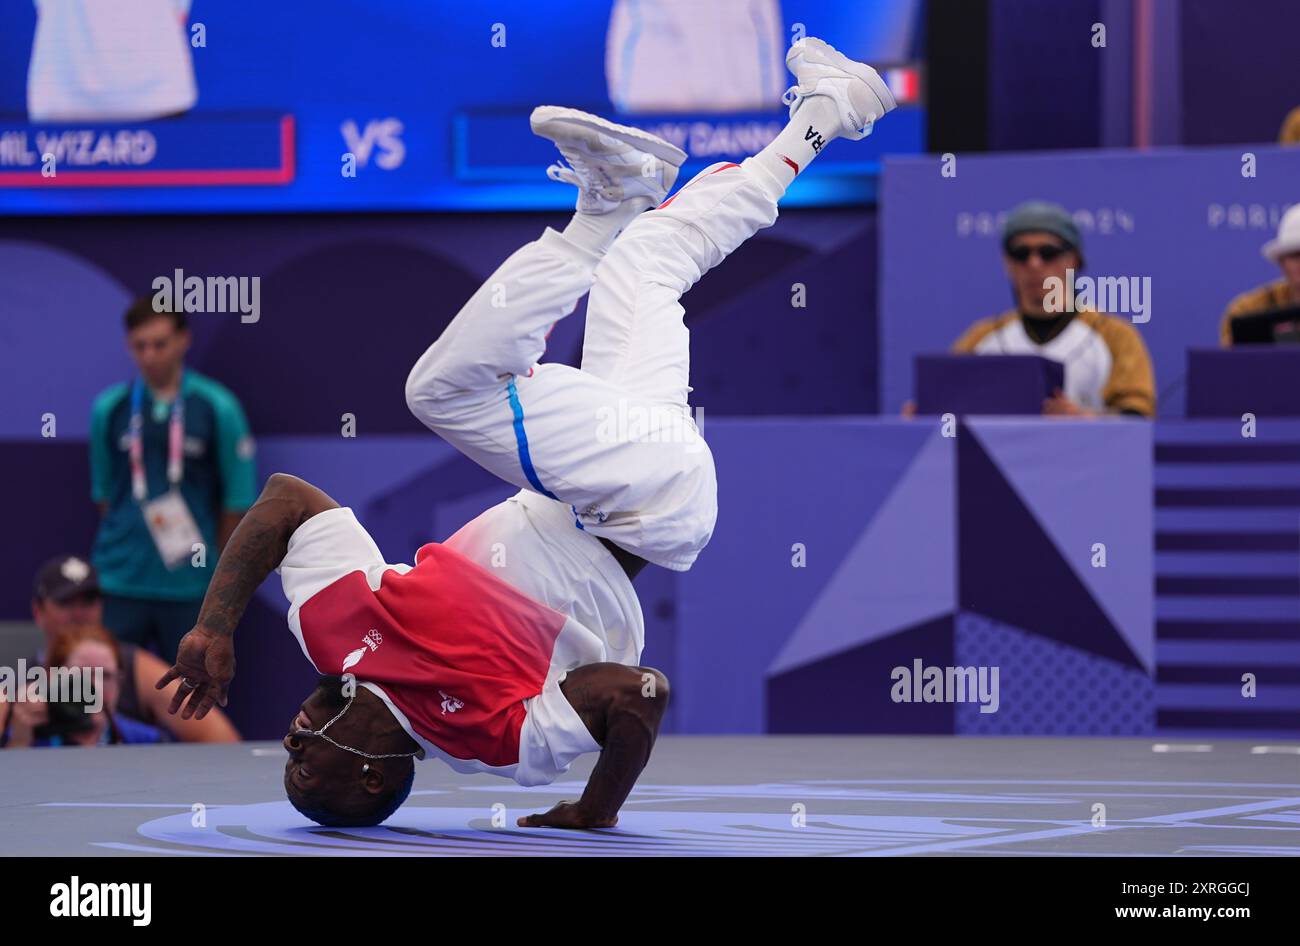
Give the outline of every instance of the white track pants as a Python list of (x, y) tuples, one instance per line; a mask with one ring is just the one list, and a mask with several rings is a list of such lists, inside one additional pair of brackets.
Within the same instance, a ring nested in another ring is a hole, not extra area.
[[(713, 459), (688, 411), (689, 343), (680, 296), (757, 230), (771, 225), (778, 215), (775, 197), (754, 171), (734, 165), (717, 165), (702, 172), (658, 209), (640, 215), (618, 238), (602, 260), (574, 246), (552, 229), (511, 255), (481, 287), (411, 370), (406, 386), (407, 405), (420, 420), (470, 458), (509, 483), (572, 505), (576, 525), (662, 567), (686, 571), (710, 538), (718, 514)], [(582, 369), (556, 364), (539, 365), (551, 327), (590, 290)]]

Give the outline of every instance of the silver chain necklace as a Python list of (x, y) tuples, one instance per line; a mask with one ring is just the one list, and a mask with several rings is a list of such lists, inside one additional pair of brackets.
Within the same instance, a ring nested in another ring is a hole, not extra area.
[(325, 734), (326, 730), (343, 716), (353, 704), (355, 697), (350, 697), (342, 710), (326, 723), (320, 730), (296, 729), (294, 734), (305, 734), (319, 737), (336, 747), (365, 758), (373, 760), (391, 758), (413, 757), (422, 755), (423, 750), (418, 750), (414, 752), (373, 754), (342, 744)]

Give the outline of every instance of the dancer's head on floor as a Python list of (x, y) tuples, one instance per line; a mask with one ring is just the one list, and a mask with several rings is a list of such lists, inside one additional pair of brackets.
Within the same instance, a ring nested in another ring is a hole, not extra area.
[(339, 676), (326, 676), (304, 702), (282, 744), (290, 754), (285, 766), (284, 783), (288, 799), (301, 814), (328, 827), (374, 826), (386, 820), (408, 797), (414, 778), (414, 758), (422, 753), (380, 698), (367, 689)]

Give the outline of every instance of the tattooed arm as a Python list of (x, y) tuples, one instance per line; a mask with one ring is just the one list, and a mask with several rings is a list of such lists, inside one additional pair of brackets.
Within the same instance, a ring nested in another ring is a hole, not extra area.
[(604, 662), (578, 668), (568, 673), (560, 688), (602, 750), (579, 801), (563, 801), (544, 813), (518, 818), (519, 827), (599, 828), (616, 826), (618, 812), (647, 763), (668, 704), (669, 690), (667, 678), (657, 670)]
[(160, 690), (177, 678), (183, 679), (167, 711), (172, 715), (185, 704), (181, 714), (184, 719), (205, 717), (215, 704), (226, 705), (228, 688), (235, 671), (233, 633), (256, 589), (284, 559), (291, 535), (308, 518), (339, 505), (321, 490), (298, 478), (280, 472), (271, 476), (255, 504), (245, 513), (223, 550), (206, 593), (196, 626), (184, 637), (179, 645), (176, 662), (156, 684)]

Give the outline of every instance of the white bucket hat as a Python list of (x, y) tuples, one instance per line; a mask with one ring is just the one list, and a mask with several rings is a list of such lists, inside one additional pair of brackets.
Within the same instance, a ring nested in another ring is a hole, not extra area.
[(1283, 216), (1280, 222), (1277, 237), (1265, 244), (1262, 248), (1263, 256), (1276, 263), (1284, 256), (1300, 251), (1300, 203), (1291, 207)]

